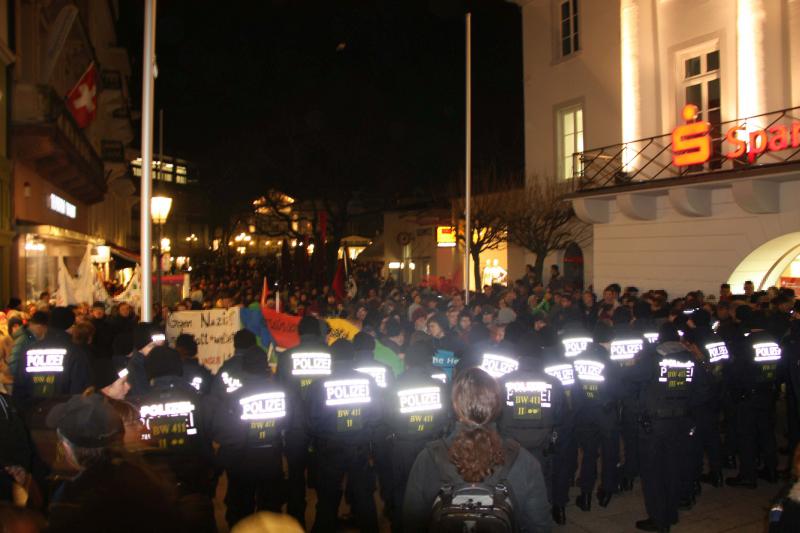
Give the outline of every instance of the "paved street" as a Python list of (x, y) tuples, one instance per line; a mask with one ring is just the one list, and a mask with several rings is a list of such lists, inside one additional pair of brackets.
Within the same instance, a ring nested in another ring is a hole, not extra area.
[[(690, 511), (681, 512), (680, 523), (672, 528), (672, 533), (716, 533), (729, 532), (762, 533), (767, 529), (765, 520), (768, 507), (780, 486), (762, 483), (757, 490), (725, 488), (717, 489), (705, 484), (697, 505)], [(571, 502), (567, 508), (568, 525), (561, 527), (554, 527), (554, 533), (625, 533), (637, 531), (634, 526), (635, 522), (646, 517), (640, 483), (638, 481), (633, 492), (615, 496), (608, 508), (604, 509), (598, 506), (595, 498), (591, 512), (582, 512)], [(221, 533), (228, 531), (224, 523), (224, 505), (220, 496), (224, 494), (225, 481), (223, 477), (218, 488), (215, 504)], [(308, 496), (307, 525), (313, 525), (315, 494), (310, 490)], [(388, 521), (381, 517), (381, 531), (389, 533), (390, 529)], [(578, 488), (572, 488), (571, 501), (578, 495)], [(341, 512), (347, 512), (344, 505)], [(379, 506), (381, 501), (376, 498)]]

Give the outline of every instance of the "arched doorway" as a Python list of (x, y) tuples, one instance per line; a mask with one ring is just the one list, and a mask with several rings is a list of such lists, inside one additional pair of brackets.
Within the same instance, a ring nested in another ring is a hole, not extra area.
[(737, 267), (729, 277), (728, 281), (734, 293), (741, 292), (744, 282), (749, 280), (754, 283), (756, 290), (765, 290), (771, 286), (784, 286), (798, 289), (800, 285), (800, 232), (792, 232), (768, 241), (751, 252)]
[(563, 277), (566, 284), (578, 289), (583, 289), (584, 285), (584, 263), (583, 252), (576, 242), (571, 242), (565, 249), (563, 260)]

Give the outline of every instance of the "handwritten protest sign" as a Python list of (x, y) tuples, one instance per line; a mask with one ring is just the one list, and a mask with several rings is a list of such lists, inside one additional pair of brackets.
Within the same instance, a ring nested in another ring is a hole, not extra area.
[(198, 345), (198, 361), (215, 373), (226, 359), (231, 357), (234, 351), (233, 342), (233, 336), (241, 327), (238, 307), (230, 309), (217, 309), (202, 311), (181, 311), (170, 314), (166, 326), (166, 333), (169, 344), (174, 344), (176, 337), (182, 333), (192, 334)]

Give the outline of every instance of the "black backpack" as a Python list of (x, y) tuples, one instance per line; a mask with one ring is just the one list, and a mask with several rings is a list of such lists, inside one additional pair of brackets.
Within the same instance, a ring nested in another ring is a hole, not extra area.
[(489, 477), (498, 481), (494, 483), (468, 483), (453, 475), (454, 466), (450, 463), (446, 444), (442, 439), (430, 444), (435, 463), (443, 480), (443, 484), (434, 502), (429, 531), (440, 533), (516, 533), (518, 528), (514, 519), (514, 509), (512, 494), (507, 479), (511, 466), (515, 461), (520, 448), (512, 446), (505, 445), (506, 462), (498, 472)]

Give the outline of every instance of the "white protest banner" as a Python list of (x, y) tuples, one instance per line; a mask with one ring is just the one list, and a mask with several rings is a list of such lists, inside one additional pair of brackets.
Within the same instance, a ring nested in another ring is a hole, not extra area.
[(231, 357), (234, 351), (233, 342), (233, 336), (241, 327), (238, 307), (229, 309), (218, 309), (199, 311), (182, 311), (171, 313), (168, 318), (166, 328), (167, 341), (173, 346), (177, 336), (183, 333), (192, 334), (198, 345), (198, 361), (215, 374), (225, 360)]

